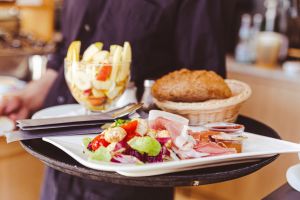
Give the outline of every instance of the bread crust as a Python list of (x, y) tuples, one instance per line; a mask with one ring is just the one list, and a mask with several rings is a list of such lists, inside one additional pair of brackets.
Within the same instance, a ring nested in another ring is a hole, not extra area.
[(196, 70), (192, 71), (187, 69), (182, 69), (170, 73), (162, 77), (155, 82), (152, 88), (152, 94), (157, 100), (161, 101), (168, 100), (166, 101), (183, 102), (200, 102), (212, 99), (223, 99), (228, 98), (232, 96), (231, 90), (226, 83), (223, 78), (212, 71), (200, 70)]

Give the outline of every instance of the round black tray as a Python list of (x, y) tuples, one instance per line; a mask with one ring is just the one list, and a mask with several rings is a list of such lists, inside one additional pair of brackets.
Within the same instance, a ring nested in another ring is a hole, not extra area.
[[(22, 141), (21, 144), (25, 150), (42, 161), (47, 165), (55, 169), (66, 173), (84, 178), (119, 184), (135, 186), (156, 187), (192, 186), (215, 183), (235, 179), (247, 175), (256, 171), (270, 163), (276, 159), (278, 155), (266, 158), (263, 158), (258, 161), (239, 164), (234, 164), (225, 166), (213, 167), (201, 169), (168, 174), (146, 177), (127, 177), (114, 172), (99, 171), (88, 168), (82, 165), (61, 150), (50, 144), (39, 139), (34, 139), (32, 140)], [(246, 131), (262, 135), (280, 139), (279, 135), (274, 130), (262, 123), (247, 117), (240, 116), (237, 121), (237, 122), (245, 125)]]

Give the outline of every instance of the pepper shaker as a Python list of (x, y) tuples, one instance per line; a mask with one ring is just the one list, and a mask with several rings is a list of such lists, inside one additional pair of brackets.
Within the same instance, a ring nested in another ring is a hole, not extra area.
[(154, 105), (153, 98), (151, 93), (151, 89), (155, 81), (153, 80), (145, 80), (144, 83), (144, 92), (142, 96), (141, 103), (143, 103), (143, 109), (146, 111), (148, 111), (154, 108), (155, 107)]

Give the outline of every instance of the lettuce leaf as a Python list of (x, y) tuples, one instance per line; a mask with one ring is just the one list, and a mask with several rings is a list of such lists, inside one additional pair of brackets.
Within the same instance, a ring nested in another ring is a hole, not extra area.
[(82, 139), (83, 144), (85, 148), (87, 148), (89, 144), (92, 140), (92, 138), (86, 137)]
[(90, 158), (94, 160), (103, 161), (109, 162), (110, 161), (112, 157), (108, 149), (103, 146), (100, 147), (94, 152), (90, 154)]
[(142, 154), (145, 153), (150, 156), (156, 156), (160, 153), (161, 149), (161, 146), (159, 142), (155, 139), (149, 136), (144, 136), (146, 137), (135, 137), (128, 141), (128, 145), (133, 149), (138, 151), (138, 152)]

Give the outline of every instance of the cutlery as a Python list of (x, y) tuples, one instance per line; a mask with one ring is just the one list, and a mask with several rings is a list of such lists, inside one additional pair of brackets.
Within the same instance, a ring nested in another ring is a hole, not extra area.
[(133, 103), (126, 106), (103, 113), (90, 115), (73, 116), (67, 117), (48, 118), (38, 119), (32, 119), (18, 120), (17, 123), (17, 127), (18, 127), (22, 130), (32, 130), (47, 129), (56, 128), (71, 127), (86, 126), (90, 126), (112, 122), (118, 118), (123, 118), (130, 115), (131, 114), (142, 107), (141, 103)]
[(116, 109), (112, 110), (108, 112), (99, 114), (84, 116), (67, 117), (35, 119), (18, 120), (17, 125), (21, 130), (5, 132), (6, 139), (7, 143), (13, 142), (15, 141), (33, 139), (52, 136), (80, 135), (91, 134), (98, 134), (102, 131), (101, 126), (106, 123), (110, 123), (119, 118), (123, 118), (127, 117), (132, 116), (135, 111), (142, 107), (141, 103), (137, 104), (133, 103), (126, 106)]

